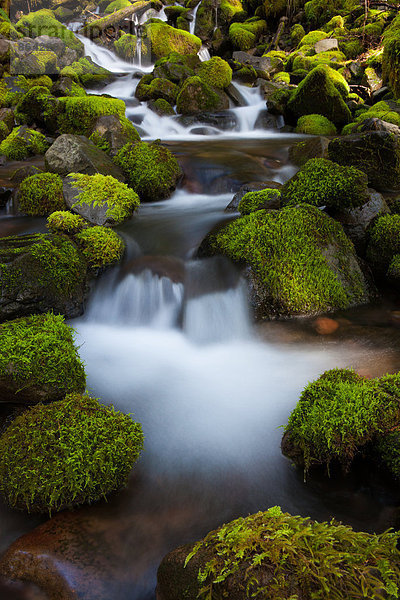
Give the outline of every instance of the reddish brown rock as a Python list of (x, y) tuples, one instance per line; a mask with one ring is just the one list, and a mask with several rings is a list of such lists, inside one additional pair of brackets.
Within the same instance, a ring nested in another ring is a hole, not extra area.
[(314, 321), (313, 325), (317, 333), (321, 335), (329, 335), (335, 332), (339, 327), (339, 323), (335, 320), (330, 318), (324, 317), (319, 317)]

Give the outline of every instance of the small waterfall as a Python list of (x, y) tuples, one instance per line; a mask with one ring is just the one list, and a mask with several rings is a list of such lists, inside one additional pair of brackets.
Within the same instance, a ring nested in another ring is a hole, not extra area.
[(198, 55), (199, 57), (202, 62), (209, 60), (211, 57), (208, 48), (204, 45), (203, 44), (198, 53)]
[(238, 122), (238, 128), (240, 132), (247, 132), (254, 131), (257, 119), (261, 111), (266, 110), (266, 105), (265, 101), (262, 97), (258, 87), (252, 88), (233, 82), (232, 84), (244, 99), (246, 103), (246, 106), (239, 107), (231, 110), (236, 115)]
[(192, 21), (190, 22), (189, 29), (190, 34), (194, 35), (195, 31), (196, 21), (196, 17), (198, 9), (201, 3), (200, 1), (193, 10), (191, 15), (192, 17)]
[(160, 277), (152, 273), (148, 268), (141, 273), (137, 275), (131, 274), (126, 275), (122, 280), (118, 281), (115, 275), (99, 285), (85, 316), (85, 320), (91, 322), (101, 322), (113, 325), (144, 326), (160, 329), (171, 328), (175, 326), (182, 306), (183, 296), (183, 283), (173, 283), (168, 277)]
[[(130, 73), (138, 70), (137, 66), (132, 64), (117, 57), (115, 53), (107, 49), (96, 44), (86, 37), (76, 33), (76, 37), (84, 44), (84, 51), (85, 55), (90, 57), (97, 64), (103, 67), (113, 73)], [(152, 70), (152, 65), (148, 70)]]
[(134, 14), (132, 20), (134, 27), (136, 38), (135, 58), (134, 62), (140, 69), (142, 62), (142, 30), (139, 24), (139, 20), (136, 13)]

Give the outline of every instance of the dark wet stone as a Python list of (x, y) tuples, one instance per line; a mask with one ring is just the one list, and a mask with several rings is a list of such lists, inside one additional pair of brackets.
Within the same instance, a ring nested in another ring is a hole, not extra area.
[(274, 189), (280, 189), (283, 185), (279, 183), (274, 181), (264, 181), (262, 182), (257, 181), (244, 184), (233, 197), (231, 201), (225, 209), (225, 212), (237, 212), (239, 203), (245, 194), (249, 192), (262, 190), (267, 188)]

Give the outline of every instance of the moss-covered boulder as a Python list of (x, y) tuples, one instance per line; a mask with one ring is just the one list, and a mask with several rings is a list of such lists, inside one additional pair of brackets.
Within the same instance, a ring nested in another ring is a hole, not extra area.
[(243, 23), (237, 22), (231, 24), (228, 31), (229, 38), (234, 48), (239, 50), (246, 51), (256, 46), (257, 42), (261, 35), (267, 31), (267, 24), (263, 19), (253, 18)]
[(35, 11), (23, 16), (16, 24), (16, 29), (24, 35), (34, 38), (40, 36), (47, 35), (51, 37), (57, 37), (62, 39), (69, 48), (76, 51), (79, 55), (83, 54), (84, 47), (82, 42), (67, 27), (62, 24), (54, 17), (54, 14), (51, 10), (44, 9)]
[(299, 118), (297, 122), (296, 129), (296, 133), (300, 133), (312, 135), (327, 136), (332, 136), (336, 134), (337, 130), (334, 124), (325, 117), (321, 115), (315, 114), (310, 114)]
[(53, 96), (48, 88), (43, 86), (34, 86), (24, 95), (17, 105), (17, 113), (19, 122), (23, 122), (29, 125), (36, 125), (45, 129), (48, 133), (52, 134), (57, 130), (58, 124), (58, 116), (61, 109), (59, 101), (55, 96)]
[(135, 92), (136, 97), (141, 101), (162, 99), (174, 105), (179, 91), (179, 86), (165, 78), (152, 78), (148, 77), (149, 83), (144, 83), (148, 80), (143, 77)]
[(62, 316), (47, 313), (43, 315), (36, 315), (18, 319), (4, 323), (0, 326), (0, 392), (1, 402), (22, 403), (30, 404), (60, 400), (68, 393), (77, 392), (83, 392), (85, 388), (85, 374), (83, 364), (79, 358), (74, 342), (74, 330), (66, 325)]
[(400, 214), (387, 214), (381, 216), (374, 222), (369, 230), (369, 239), (367, 249), (367, 259), (375, 273), (381, 276), (386, 275), (394, 257), (400, 253)]
[(120, 182), (111, 176), (105, 176), (100, 174), (90, 175), (72, 173), (65, 179), (63, 188), (65, 200), (68, 207), (91, 223), (97, 225), (116, 225), (130, 218), (139, 205), (139, 196), (125, 184)]
[(107, 5), (104, 11), (105, 14), (110, 14), (116, 11), (126, 7), (131, 6), (131, 2), (128, 0), (113, 0), (112, 2)]
[(282, 188), (282, 200), (284, 204), (295, 205), (302, 202), (312, 204), (316, 206), (325, 206), (340, 209), (363, 205), (368, 200), (367, 189), (368, 180), (364, 173), (353, 167), (345, 167), (323, 158), (315, 158), (308, 161)]
[(259, 191), (252, 191), (245, 193), (238, 205), (238, 210), (242, 216), (244, 216), (261, 209), (265, 210), (274, 209), (280, 209), (281, 195), (280, 190), (276, 189), (267, 188)]
[(60, 211), (56, 211), (50, 214), (46, 224), (49, 230), (53, 233), (63, 233), (67, 235), (73, 235), (83, 230), (88, 224), (86, 220), (79, 215), (65, 210)]
[(246, 267), (245, 274), (249, 282), (250, 300), (256, 319), (264, 319), (292, 315), (315, 314), (368, 302), (368, 288), (358, 263), (353, 246), (339, 224), (315, 207), (305, 204), (269, 211), (259, 210), (225, 225), (205, 238), (199, 249), (199, 256), (222, 254)]
[(393, 191), (400, 190), (400, 138), (392, 133), (381, 131), (373, 131), (365, 133), (355, 134), (336, 138), (330, 142), (328, 149), (329, 158), (342, 165), (351, 165), (366, 173), (370, 186), (380, 191)]
[(97, 501), (125, 486), (130, 472), (143, 447), (143, 434), (140, 424), (134, 422), (131, 417), (102, 404), (87, 395), (69, 394), (65, 399), (48, 405), (38, 404), (16, 418), (0, 438), (0, 469), (1, 477), (0, 492), (7, 503), (12, 507), (33, 512), (56, 512), (64, 508)]
[(198, 37), (180, 29), (176, 29), (157, 19), (153, 19), (144, 26), (143, 30), (143, 34), (150, 44), (152, 55), (157, 58), (161, 58), (167, 56), (172, 52), (177, 52), (183, 55), (197, 54), (201, 47), (202, 42)]
[(122, 119), (116, 115), (105, 115), (97, 118), (94, 125), (89, 139), (99, 148), (113, 156), (127, 143), (140, 141), (140, 136), (130, 120), (126, 119)]
[(17, 160), (19, 161), (31, 156), (39, 154), (44, 154), (50, 145), (47, 141), (44, 135), (24, 125), (14, 129), (0, 144), (0, 154), (5, 155), (8, 160)]
[(398, 424), (400, 416), (400, 374), (387, 375), (377, 379), (366, 379), (347, 369), (334, 369), (326, 372), (305, 388), (296, 407), (289, 417), (282, 443), (282, 452), (296, 464), (303, 467), (307, 472), (312, 465), (329, 465), (333, 461), (341, 463), (345, 469), (349, 468), (355, 456), (385, 434), (389, 432)]
[[(400, 253), (394, 255), (389, 265), (386, 275), (389, 282), (398, 290), (400, 290)], [(400, 446), (398, 446), (398, 450), (400, 450)], [(400, 476), (400, 469), (399, 474)], [(400, 463), (399, 466), (400, 468)]]
[(95, 88), (103, 86), (108, 83), (112, 82), (115, 78), (115, 75), (103, 67), (98, 65), (89, 57), (85, 56), (65, 67), (61, 70), (60, 75), (64, 77), (70, 77), (71, 79), (87, 88)]
[(400, 15), (395, 18), (390, 26), (386, 30), (384, 36), (384, 51), (382, 63), (384, 80), (388, 82), (396, 98), (400, 98)]
[(139, 196), (142, 201), (154, 201), (163, 199), (169, 197), (176, 187), (183, 174), (175, 157), (166, 147), (162, 146), (159, 140), (151, 143), (141, 142), (126, 145), (120, 150), (115, 158), (115, 162), (122, 170), (126, 176), (129, 183)]
[(320, 65), (312, 70), (298, 86), (292, 94), (287, 106), (288, 111), (298, 118), (304, 115), (317, 114), (324, 116), (336, 125), (343, 125), (351, 121), (351, 114), (343, 99), (341, 86), (342, 82), (339, 84), (331, 69), (325, 65)]
[(40, 173), (25, 178), (21, 183), (18, 195), (18, 209), (25, 214), (32, 216), (46, 216), (57, 210), (63, 210), (65, 207), (63, 192), (62, 180), (59, 175), (52, 173)]
[(90, 95), (91, 96), (61, 98), (60, 101), (63, 112), (59, 118), (59, 128), (62, 133), (70, 133), (89, 136), (91, 133), (98, 117), (108, 115), (116, 115), (120, 118), (121, 122), (125, 120), (125, 104), (122, 100), (100, 96)]
[(33, 75), (58, 74), (59, 70), (58, 65), (58, 58), (56, 54), (49, 50), (36, 50), (20, 58), (16, 58), (11, 62), (10, 71), (12, 74)]
[(87, 265), (75, 244), (64, 236), (49, 234), (25, 234), (27, 235), (6, 237), (0, 239), (0, 322), (10, 319), (37, 313), (44, 313), (50, 311), (72, 318), (82, 314), (86, 291), (86, 277)]
[(163, 600), (202, 600), (208, 597), (241, 600), (256, 597), (266, 600), (319, 598), (325, 600), (336, 598), (349, 598), (360, 600), (364, 597), (378, 598), (382, 590), (396, 590), (400, 584), (399, 552), (397, 545), (400, 538), (398, 532), (388, 532), (378, 535), (356, 532), (352, 528), (333, 521), (319, 523), (310, 519), (283, 513), (279, 506), (266, 511), (235, 520), (207, 534), (205, 538), (196, 543), (179, 547), (165, 556), (159, 567), (157, 577), (157, 596)]
[(158, 60), (155, 64), (152, 77), (157, 78), (167, 79), (172, 82), (180, 85), (188, 78), (195, 75), (194, 69), (200, 66), (200, 60), (197, 55), (184, 56), (174, 52), (165, 57)]
[(76, 235), (74, 239), (76, 240), (84, 257), (91, 268), (96, 269), (101, 269), (112, 265), (118, 262), (123, 256), (125, 249), (125, 245), (121, 237), (114, 231), (108, 228), (101, 226), (95, 226), (80, 230)]
[(180, 114), (189, 115), (196, 114), (200, 112), (216, 112), (229, 109), (229, 99), (225, 93), (217, 88), (213, 89), (198, 76), (194, 76), (186, 80), (179, 93), (177, 99), (177, 112)]
[[(127, 61), (132, 61), (136, 57), (137, 45), (137, 36), (135, 35), (125, 33), (118, 38), (118, 40), (114, 41), (114, 49), (117, 55), (123, 59)], [(146, 47), (144, 44), (143, 46), (145, 49)]]
[(197, 72), (197, 74), (205, 83), (214, 88), (224, 89), (231, 83), (232, 77), (232, 69), (226, 61), (219, 57), (215, 56), (209, 60), (202, 62)]

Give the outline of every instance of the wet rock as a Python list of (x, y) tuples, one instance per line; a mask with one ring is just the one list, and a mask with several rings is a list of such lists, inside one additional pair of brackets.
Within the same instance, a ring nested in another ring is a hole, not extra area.
[(237, 128), (238, 124), (236, 116), (230, 112), (209, 113), (205, 112), (204, 113), (200, 113), (195, 116), (191, 116), (187, 115), (178, 117), (177, 121), (185, 127), (195, 126), (196, 124), (201, 123), (213, 127), (222, 131), (230, 131)]
[(147, 255), (127, 262), (123, 265), (122, 272), (122, 276), (131, 273), (136, 275), (141, 273), (145, 270), (150, 270), (151, 272), (159, 277), (166, 277), (175, 283), (183, 283), (185, 275), (185, 264), (183, 260), (172, 256), (151, 256)]
[(49, 234), (21, 235), (0, 238), (0, 261), (1, 265), (0, 278), (1, 291), (0, 300), (0, 322), (23, 316), (51, 311), (64, 315), (68, 318), (76, 317), (82, 314), (86, 291), (86, 265), (76, 247), (69, 239), (61, 236)]
[(240, 201), (246, 193), (266, 189), (280, 189), (283, 185), (279, 183), (274, 181), (266, 181), (262, 182), (256, 181), (244, 184), (233, 197), (231, 201), (225, 209), (225, 212), (237, 212)]
[(66, 46), (63, 40), (59, 38), (46, 35), (38, 36), (34, 41), (37, 49), (41, 49), (49, 50), (55, 53), (59, 59), (64, 54)]
[(260, 129), (269, 130), (278, 128), (278, 120), (277, 116), (272, 114), (266, 109), (260, 112), (255, 122), (254, 127), (256, 129)]
[(370, 92), (375, 92), (379, 90), (382, 86), (382, 78), (378, 76), (378, 75), (374, 69), (370, 67), (367, 67), (364, 72), (361, 84), (369, 88)]
[(328, 158), (328, 147), (330, 142), (329, 138), (318, 136), (319, 137), (314, 137), (303, 140), (291, 146), (289, 150), (289, 160), (297, 166), (302, 167), (309, 159), (316, 158)]
[(379, 191), (395, 191), (400, 190), (400, 137), (386, 131), (373, 131), (336, 138), (330, 142), (328, 149), (329, 158), (337, 163), (348, 166), (353, 166), (366, 173), (370, 186)]
[(126, 180), (120, 169), (114, 164), (109, 156), (97, 147), (94, 143), (84, 136), (69, 134), (60, 135), (45, 154), (45, 166), (48, 171), (66, 175), (70, 173), (75, 172), (90, 174), (100, 173), (104, 175), (111, 175), (122, 182)]
[(177, 99), (177, 112), (181, 114), (190, 115), (210, 110), (214, 112), (225, 110), (229, 108), (229, 99), (227, 95), (223, 90), (210, 87), (198, 77), (192, 77), (186, 80), (179, 93)]
[(4, 122), (7, 127), (10, 131), (13, 129), (15, 122), (14, 116), (14, 112), (12, 109), (8, 108), (4, 108), (0, 109), (0, 121)]
[(347, 235), (352, 241), (357, 251), (361, 256), (365, 253), (367, 242), (367, 229), (376, 217), (385, 214), (390, 213), (390, 210), (382, 195), (369, 187), (368, 192), (369, 200), (361, 206), (339, 212), (335, 215), (335, 219), (341, 223)]
[[(99, 135), (105, 143), (107, 143), (109, 147), (109, 154), (114, 157), (118, 151), (128, 142), (132, 141), (133, 135), (128, 135), (126, 130), (120, 120), (116, 115), (103, 115), (98, 118), (95, 123), (93, 129), (92, 134), (95, 133)], [(137, 135), (137, 140), (139, 140), (139, 135)]]
[(335, 320), (330, 318), (324, 317), (320, 317), (312, 324), (317, 333), (321, 335), (330, 335), (334, 333), (339, 327), (339, 323)]
[(236, 87), (232, 85), (232, 82), (226, 89), (225, 87), (225, 91), (228, 95), (230, 99), (234, 102), (236, 106), (242, 107), (247, 105), (246, 99), (244, 97)]
[(37, 167), (33, 165), (28, 165), (18, 168), (12, 175), (10, 179), (14, 184), (19, 185), (26, 178), (30, 176), (38, 174), (44, 172)]
[(378, 118), (373, 117), (365, 120), (357, 127), (357, 132), (376, 131), (385, 131), (400, 136), (400, 127), (399, 127), (392, 123), (387, 122)]

